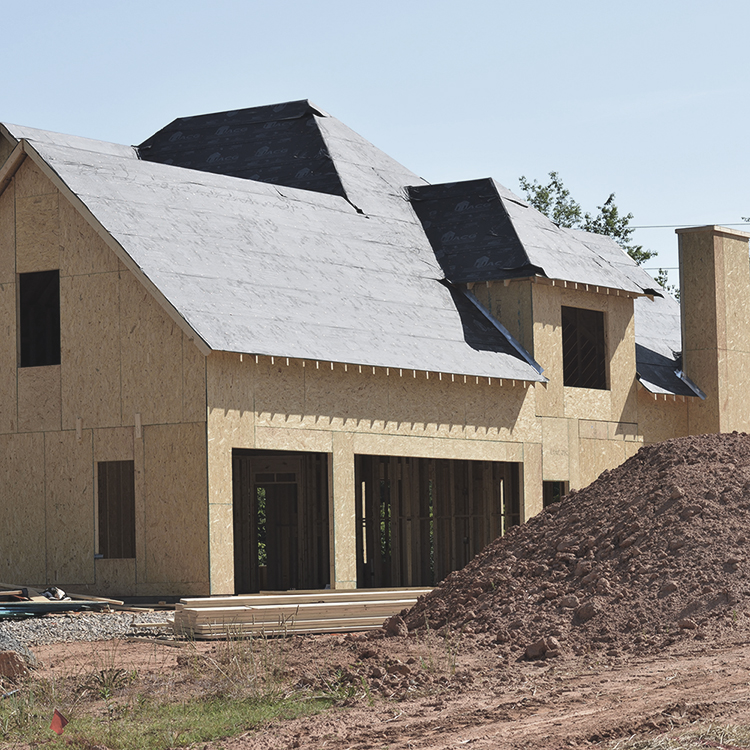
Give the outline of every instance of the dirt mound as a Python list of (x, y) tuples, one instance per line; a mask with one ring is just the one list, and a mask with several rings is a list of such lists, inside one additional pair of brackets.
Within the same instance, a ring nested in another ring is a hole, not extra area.
[[(500, 645), (509, 654), (537, 658), (607, 649), (611, 656), (626, 651), (646, 652), (658, 650), (682, 638), (711, 639), (729, 628), (747, 628), (750, 585), (746, 547), (750, 538), (750, 435), (736, 433), (680, 438), (645, 447), (620, 467), (606, 472), (585, 489), (575, 491), (528, 522), (493, 542), (463, 569), (452, 574), (402, 616), (408, 631), (448, 629), (483, 635), (478, 639)], [(385, 629), (396, 635), (400, 622), (394, 617)]]

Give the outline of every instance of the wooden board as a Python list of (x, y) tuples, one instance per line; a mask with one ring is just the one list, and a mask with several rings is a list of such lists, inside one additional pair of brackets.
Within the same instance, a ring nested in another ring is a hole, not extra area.
[(173, 626), (175, 633), (196, 639), (231, 637), (264, 634), (331, 632), (348, 632), (381, 627), (385, 619), (413, 605), (419, 596), (428, 593), (430, 588), (408, 590), (400, 589), (380, 591), (368, 590), (329, 590), (282, 594), (259, 594), (230, 597), (207, 597), (182, 600), (176, 605)]

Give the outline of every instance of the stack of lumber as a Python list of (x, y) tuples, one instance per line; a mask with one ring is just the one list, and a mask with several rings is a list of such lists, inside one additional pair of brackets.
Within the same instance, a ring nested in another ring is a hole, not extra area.
[(190, 598), (182, 599), (175, 607), (173, 626), (176, 634), (195, 639), (210, 639), (262, 635), (278, 635), (296, 633), (318, 633), (349, 632), (380, 628), (385, 619), (414, 605), (418, 597), (429, 592), (430, 588), (398, 589), (321, 590), (311, 591), (275, 592), (225, 597)]

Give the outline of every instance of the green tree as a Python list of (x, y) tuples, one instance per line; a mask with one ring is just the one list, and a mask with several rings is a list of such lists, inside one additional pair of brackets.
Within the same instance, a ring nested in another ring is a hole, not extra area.
[(564, 186), (557, 172), (553, 171), (549, 173), (550, 182), (544, 186), (535, 180), (530, 183), (524, 175), (519, 178), (520, 185), (529, 203), (559, 226), (567, 228), (581, 228), (583, 219), (581, 206), (570, 197), (570, 193)]
[(551, 171), (548, 184), (542, 184), (535, 180), (531, 182), (524, 176), (519, 177), (519, 182), (528, 203), (560, 226), (579, 229), (609, 236), (616, 240), (635, 262), (640, 265), (657, 255), (654, 251), (646, 250), (632, 242), (632, 235), (635, 230), (629, 225), (633, 217), (632, 212), (622, 216), (614, 201), (616, 195), (612, 192), (604, 203), (598, 207), (596, 214), (583, 213), (580, 204), (571, 198), (568, 190), (563, 184), (557, 172)]

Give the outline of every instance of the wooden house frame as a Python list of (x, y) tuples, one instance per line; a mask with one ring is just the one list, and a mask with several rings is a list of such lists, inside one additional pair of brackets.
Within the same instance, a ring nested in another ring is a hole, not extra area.
[[(430, 585), (464, 564), (491, 539), (530, 517), (565, 490), (585, 485), (653, 440), (702, 431), (739, 429), (750, 423), (733, 376), (745, 366), (741, 285), (748, 291), (747, 234), (713, 227), (683, 232), (683, 299), (700, 300), (700, 317), (685, 314), (609, 239), (560, 229), (492, 180), (430, 186), (309, 102), (178, 119), (136, 149), (5, 124), (0, 131), (0, 580), (93, 593), (137, 596), (231, 594), (269, 587), (282, 589)], [(565, 358), (578, 357), (582, 380), (566, 383)], [(564, 310), (585, 311), (572, 317), (573, 333), (563, 333)]]

